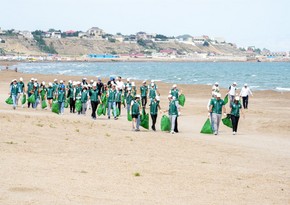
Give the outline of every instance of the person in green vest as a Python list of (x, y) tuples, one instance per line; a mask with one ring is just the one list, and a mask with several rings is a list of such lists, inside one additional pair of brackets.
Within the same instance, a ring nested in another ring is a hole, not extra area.
[(140, 87), (141, 101), (142, 107), (144, 111), (146, 108), (147, 100), (148, 90), (148, 86), (146, 85), (146, 81), (143, 81), (143, 85)]
[(131, 90), (132, 96), (135, 97), (137, 93), (137, 89), (135, 83), (136, 82), (132, 82), (131, 87), (132, 85)]
[(10, 91), (9, 95), (12, 97), (13, 103), (13, 108), (15, 111), (17, 104), (17, 98), (19, 93), (19, 89), (17, 84), (17, 80), (15, 78), (13, 81), (12, 79), (12, 84), (10, 86)]
[(47, 93), (47, 98), (50, 110), (51, 110), (52, 106), (52, 101), (54, 96), (54, 92), (53, 85), (50, 81), (48, 84)]
[(86, 115), (87, 106), (88, 96), (88, 86), (86, 85), (84, 85), (81, 93), (81, 97), (82, 109), (81, 114)]
[(54, 94), (57, 95), (58, 93), (58, 89), (59, 85), (58, 84), (58, 80), (56, 79), (54, 79), (53, 87), (54, 91)]
[(222, 110), (226, 116), (225, 102), (221, 99), (221, 94), (219, 93), (216, 94), (217, 97), (211, 100), (210, 105), (209, 113), (210, 112), (212, 112), (212, 117), (214, 130), (214, 134), (217, 135), (219, 130), (219, 125), (221, 120), (222, 114)]
[(170, 94), (177, 99), (178, 99), (180, 94), (181, 94), (181, 90), (180, 92), (179, 89), (178, 89), (176, 84), (175, 83), (172, 87), (171, 91), (170, 89)]
[(117, 94), (116, 88), (116, 84), (112, 83), (110, 88), (107, 94), (108, 102), (108, 112), (107, 110), (108, 119), (110, 119), (110, 115), (111, 109), (113, 109), (114, 119), (117, 120), (118, 118), (117, 119), (116, 106), (116, 92)]
[(46, 100), (47, 95), (47, 91), (46, 84), (44, 81), (40, 84), (39, 91), (41, 99), (41, 103)]
[(153, 100), (154, 102), (154, 100), (157, 95), (156, 88), (155, 89), (155, 84), (153, 83), (151, 83), (151, 87), (149, 89), (149, 94), (150, 104)]
[(96, 120), (96, 111), (99, 103), (101, 103), (100, 91), (98, 90), (96, 82), (92, 84), (92, 89), (89, 90), (89, 97), (91, 102), (92, 112), (91, 116), (93, 120)]
[(235, 101), (230, 103), (232, 103), (230, 112), (231, 116), (232, 125), (233, 135), (236, 135), (239, 121), (240, 116), (240, 112), (244, 115), (242, 108), (242, 105), (240, 103), (240, 99), (237, 95), (234, 100)]
[(122, 92), (120, 88), (121, 87), (117, 87), (116, 98), (116, 106), (119, 110), (119, 114), (121, 115), (121, 106), (122, 96)]
[[(24, 78), (20, 77), (19, 82), (17, 84), (19, 89), (19, 93), (17, 99), (17, 105), (18, 107), (19, 98), (20, 100), (23, 96), (25, 92), (25, 85), (23, 81), (23, 79)], [(22, 105), (22, 109), (24, 106), (25, 105)]]
[[(34, 78), (31, 78), (30, 82), (27, 84), (27, 98), (29, 98), (32, 94), (31, 90), (32, 91), (34, 87)], [(29, 101), (28, 103), (28, 107), (29, 109), (31, 104)]]
[(66, 94), (65, 90), (65, 86), (61, 86), (63, 87), (59, 87), (57, 95), (58, 102), (59, 104), (59, 114), (62, 115), (64, 114), (64, 110), (65, 98)]
[(131, 88), (128, 88), (127, 90), (126, 101), (127, 109), (127, 113), (131, 112), (130, 111), (131, 103), (133, 101), (133, 97), (131, 93)]
[(140, 100), (140, 95), (136, 95), (134, 100), (132, 100), (130, 108), (131, 113), (130, 113), (132, 117), (133, 121), (132, 119), (132, 127), (133, 131), (140, 131), (139, 127), (140, 123), (140, 113), (141, 107), (139, 102)]
[(76, 87), (77, 83), (74, 81), (73, 83), (68, 85), (67, 90), (67, 98), (69, 99), (70, 109), (70, 113), (75, 113), (75, 109), (76, 97)]
[(35, 103), (32, 104), (32, 108), (36, 110), (39, 103), (39, 99), (40, 101), (39, 96), (39, 90), (38, 83), (35, 82), (33, 86), (33, 88), (30, 92), (32, 96), (33, 93), (35, 97)]
[(152, 125), (151, 127), (153, 131), (156, 131), (156, 129), (155, 125), (157, 120), (158, 110), (158, 109), (162, 110), (161, 109), (159, 101), (160, 103), (160, 97), (158, 96), (156, 96), (154, 100), (154, 101), (151, 102), (149, 106), (150, 106), (150, 113), (152, 121)]
[(176, 120), (177, 118), (180, 114), (180, 109), (179, 105), (178, 100), (177, 100), (171, 95), (169, 95), (168, 98), (169, 102), (169, 106), (168, 113), (170, 119), (171, 125), (171, 129), (170, 133), (173, 134), (177, 132), (175, 132), (176, 128), (175, 126), (176, 124)]

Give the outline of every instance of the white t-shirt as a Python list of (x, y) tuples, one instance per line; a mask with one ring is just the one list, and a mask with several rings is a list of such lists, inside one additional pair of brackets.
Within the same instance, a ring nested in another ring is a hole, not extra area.
[(249, 87), (244, 87), (241, 89), (240, 96), (245, 97), (249, 95), (252, 95), (252, 93)]
[(229, 89), (229, 95), (234, 96), (235, 96), (236, 90), (237, 89), (236, 86), (231, 85)]
[(120, 88), (118, 89), (123, 90), (125, 87), (124, 82), (120, 81), (116, 81), (117, 88)]

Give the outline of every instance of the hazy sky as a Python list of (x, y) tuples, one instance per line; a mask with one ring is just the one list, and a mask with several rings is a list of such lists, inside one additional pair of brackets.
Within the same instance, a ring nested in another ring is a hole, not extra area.
[(38, 29), (47, 30), (50, 28), (65, 30), (81, 30), (85, 31), (92, 26), (96, 26), (102, 28), (106, 32), (114, 34), (118, 32), (125, 34), (135, 33), (139, 31), (144, 31), (150, 33), (158, 33), (170, 36), (176, 36), (182, 34), (189, 34), (193, 36), (197, 36), (205, 34), (214, 37), (224, 37), (227, 42), (237, 43), (238, 46), (250, 46), (254, 45), (260, 48), (267, 48), (273, 51), (290, 51), (290, 0), (177, 0), (46, 0), (3, 0), (0, 4), (0, 27), (3, 29), (34, 30)]

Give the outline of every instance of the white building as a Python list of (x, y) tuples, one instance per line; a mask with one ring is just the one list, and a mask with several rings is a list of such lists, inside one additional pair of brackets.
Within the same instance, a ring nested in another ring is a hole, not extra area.
[(21, 35), (26, 38), (31, 39), (33, 39), (33, 36), (31, 32), (29, 31), (20, 31), (19, 35)]
[(90, 37), (99, 38), (99, 39), (102, 38), (102, 37), (105, 33), (103, 30), (97, 27), (93, 27), (87, 31), (87, 33)]
[(202, 44), (207, 40), (202, 36), (196, 36), (194, 37), (193, 38), (193, 42), (196, 44)]
[(51, 32), (51, 36), (49, 37), (53, 38), (57, 38), (60, 39), (61, 37), (61, 32), (59, 31), (53, 31), (55, 32)]

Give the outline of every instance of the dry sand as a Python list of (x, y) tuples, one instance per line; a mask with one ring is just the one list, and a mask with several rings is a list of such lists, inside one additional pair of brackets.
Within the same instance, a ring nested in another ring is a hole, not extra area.
[[(0, 145), (0, 205), (39, 204), (43, 205), (118, 204), (170, 204), (174, 205), (183, 204), (290, 204), (290, 93), (281, 93), (270, 91), (255, 92), (254, 97), (250, 99), (249, 110), (246, 110), (246, 119), (241, 118), (237, 136), (233, 136), (230, 129), (221, 125), (219, 136), (199, 134), (200, 130), (207, 117), (206, 105), (209, 98), (210, 86), (186, 85), (179, 85), (186, 95), (186, 105), (179, 120), (180, 133), (172, 135), (160, 131), (160, 114), (158, 121), (158, 132), (143, 130), (137, 133), (131, 131), (131, 125), (123, 114), (118, 121), (108, 120), (104, 116), (94, 121), (90, 119), (90, 109), (85, 117), (68, 113), (67, 108), (63, 116), (56, 115), (47, 110), (19, 108), (15, 111), (4, 102), (8, 95), (8, 85), (12, 78), (24, 77), (25, 83), (32, 75), (17, 73), (10, 71), (0, 71), (0, 126), (1, 130)], [(159, 83), (161, 94), (161, 108), (167, 108), (166, 96), (171, 85)], [(41, 81), (51, 81), (55, 78), (79, 80), (80, 77), (33, 75)], [(137, 172), (141, 176), (134, 176)]]

